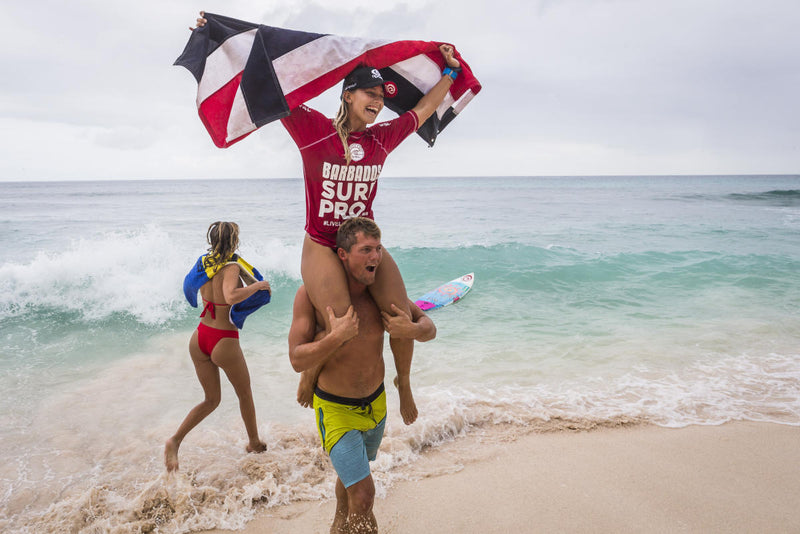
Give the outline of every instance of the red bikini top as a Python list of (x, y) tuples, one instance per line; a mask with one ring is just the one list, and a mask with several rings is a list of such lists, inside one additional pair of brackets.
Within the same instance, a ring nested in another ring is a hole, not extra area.
[(209, 312), (212, 318), (212, 319), (216, 319), (216, 315), (215, 311), (217, 306), (230, 306), (227, 304), (220, 304), (209, 301), (203, 298), (203, 302), (206, 303), (202, 313), (201, 313), (200, 317), (204, 317), (206, 314), (206, 312)]

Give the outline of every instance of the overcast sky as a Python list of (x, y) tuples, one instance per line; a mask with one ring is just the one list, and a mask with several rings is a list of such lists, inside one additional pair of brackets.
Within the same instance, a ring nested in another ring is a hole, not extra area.
[[(186, 69), (171, 66), (184, 47), (197, 12), (202, 9), (253, 22), (313, 32), (362, 37), (453, 42), (483, 85), (482, 91), (440, 137), (432, 150), (414, 135), (390, 156), (382, 176), (612, 175), (655, 174), (798, 174), (800, 169), (800, 5), (798, 0), (352, 0), (337, 3), (326, 0), (233, 0), (204, 2), (141, 0), (133, 4), (106, 0), (37, 0), (33, 2), (14, 1), (4, 4), (0, 91), (0, 181), (19, 180), (300, 177), (299, 152), (279, 123), (269, 124), (229, 149), (216, 149), (195, 112), (196, 82)], [(310, 104), (331, 117), (335, 113), (338, 97), (330, 91)], [(386, 109), (380, 119), (395, 116)]]

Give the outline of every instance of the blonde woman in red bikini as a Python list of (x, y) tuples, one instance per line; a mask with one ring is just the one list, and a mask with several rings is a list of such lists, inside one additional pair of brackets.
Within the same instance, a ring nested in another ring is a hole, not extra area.
[(249, 441), (246, 448), (248, 452), (263, 452), (267, 446), (259, 437), (249, 372), (240, 346), (238, 328), (228, 319), (231, 306), (245, 300), (261, 290), (270, 291), (268, 281), (257, 281), (245, 286), (240, 277), (239, 257), (234, 254), (239, 244), (239, 229), (237, 224), (232, 222), (215, 222), (208, 228), (207, 239), (211, 246), (202, 264), (214, 273), (210, 279), (200, 287), (199, 291), (204, 303), (204, 307), (197, 330), (193, 333), (189, 343), (189, 351), (199, 380), (205, 395), (204, 399), (190, 411), (175, 433), (165, 444), (165, 464), (168, 471), (178, 470), (178, 452), (181, 442), (191, 430), (216, 409), (221, 399), (220, 368), (224, 371), (238, 396), (241, 415), (244, 422)]

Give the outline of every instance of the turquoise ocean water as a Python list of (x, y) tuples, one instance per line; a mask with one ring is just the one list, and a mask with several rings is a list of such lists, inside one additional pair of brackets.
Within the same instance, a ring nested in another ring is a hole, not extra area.
[[(312, 413), (294, 403), (297, 376), (289, 366), (286, 341), (294, 292), (298, 287), (304, 208), (301, 180), (0, 183), (0, 440), (0, 529), (4, 532), (186, 532), (202, 528), (242, 526), (255, 511), (295, 500), (332, 497), (334, 476), (316, 442)], [(713, 177), (608, 177), (383, 179), (375, 208), (385, 244), (398, 262), (412, 298), (464, 273), (475, 272), (475, 288), (461, 303), (430, 313), (438, 328), (437, 340), (417, 346), (412, 377), (421, 419), (409, 428), (402, 424), (392, 388), (387, 436), (374, 468), (380, 495), (396, 480), (411, 477), (422, 449), (508, 425), (544, 430), (643, 421), (670, 427), (751, 419), (800, 426), (800, 176), (717, 176)], [(273, 302), (247, 321), (241, 340), (251, 373), (260, 430), (270, 449), (262, 455), (244, 454), (245, 436), (233, 389), (223, 380), (223, 404), (183, 441), (179, 476), (164, 476), (162, 444), (201, 395), (186, 348), (199, 313), (182, 299), (181, 279), (205, 247), (205, 229), (213, 220), (235, 220), (241, 225), (241, 254), (272, 282)], [(389, 378), (394, 369), (387, 348)]]

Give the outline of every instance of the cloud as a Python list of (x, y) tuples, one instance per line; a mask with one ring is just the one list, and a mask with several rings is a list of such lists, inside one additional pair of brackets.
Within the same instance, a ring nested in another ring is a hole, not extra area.
[(103, 128), (96, 132), (94, 136), (94, 141), (98, 146), (106, 148), (111, 148), (119, 150), (144, 150), (157, 144), (158, 140), (158, 131), (153, 127), (141, 128), (125, 125), (109, 128)]
[[(796, 29), (800, 6), (793, 0), (766, 0), (758, 4), (743, 0), (563, 0), (475, 2), (415, 0), (378, 2), (357, 0), (343, 4), (306, 0), (291, 3), (238, 0), (205, 4), (206, 10), (275, 26), (352, 36), (449, 41), (457, 46), (485, 86), (482, 92), (429, 150), (421, 140), (410, 139), (388, 160), (385, 175), (460, 174), (531, 175), (645, 173), (796, 173), (800, 167), (800, 110), (796, 96), (800, 91), (800, 38)], [(199, 6), (183, 0), (166, 3), (144, 0), (129, 12), (101, 0), (81, 0), (71, 3), (43, 0), (33, 3), (13, 2), (3, 10), (8, 45), (0, 56), (4, 76), (0, 82), (0, 122), (5, 150), (0, 179), (63, 179), (265, 177), (300, 176), (297, 150), (279, 124), (268, 125), (228, 150), (214, 148), (195, 113), (196, 81), (184, 70), (171, 66), (186, 42)], [(310, 103), (328, 115), (333, 115), (339, 100), (335, 89)]]

